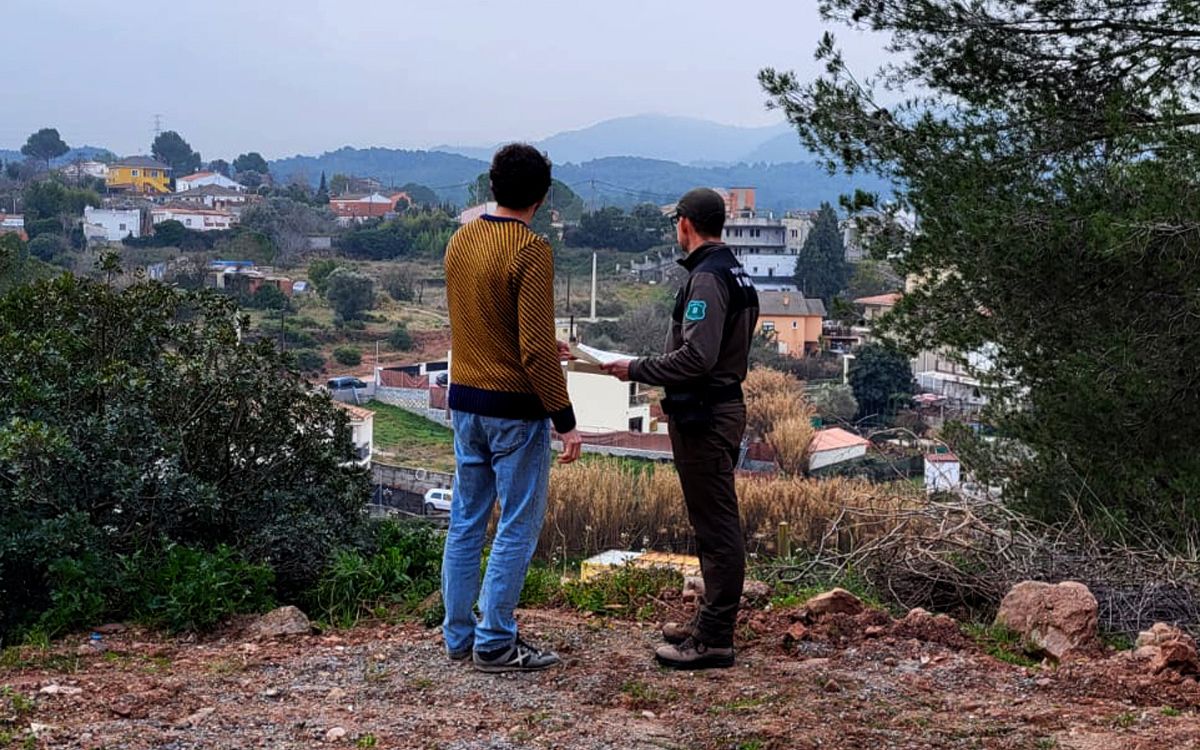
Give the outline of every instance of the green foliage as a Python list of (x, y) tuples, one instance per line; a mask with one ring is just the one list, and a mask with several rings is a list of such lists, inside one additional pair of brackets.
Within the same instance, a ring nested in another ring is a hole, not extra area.
[(371, 277), (348, 268), (340, 267), (330, 272), (325, 281), (325, 297), (338, 315), (346, 321), (357, 319), (365, 312), (374, 307), (374, 282)]
[(346, 256), (368, 260), (386, 260), (398, 258), (415, 258), (432, 259), (441, 257), (450, 238), (459, 226), (455, 218), (439, 210), (413, 210), (394, 219), (376, 224), (366, 223), (356, 227), (339, 238), (338, 247)]
[(883, 343), (871, 343), (863, 347), (858, 353), (850, 369), (849, 378), (858, 407), (860, 417), (875, 415), (890, 417), (900, 408), (908, 404), (915, 389), (909, 359), (900, 351)]
[[(0, 300), (0, 370), (9, 374), (0, 394), (0, 601), (0, 639), (30, 627), (54, 605), (52, 578), (70, 575), (69, 559), (84, 563), (89, 576), (113, 576), (112, 568), (94, 563), (148, 555), (170, 545), (209, 551), (226, 544), (246, 563), (270, 565), (275, 577), (274, 595), (285, 600), (313, 585), (334, 550), (359, 534), (368, 486), (365, 472), (349, 463), (353, 455), (346, 415), (292, 372), (289, 361), (268, 342), (239, 343), (238, 315), (232, 300), (212, 292), (182, 292), (154, 282), (121, 289), (64, 276), (56, 280), (19, 287)], [(82, 614), (97, 604), (86, 596), (66, 609)]]
[(331, 259), (317, 259), (310, 262), (308, 268), (308, 274), (309, 280), (318, 293), (324, 296), (326, 289), (326, 282), (330, 274), (341, 265), (337, 260)]
[(845, 289), (851, 277), (851, 266), (845, 259), (845, 250), (836, 212), (828, 203), (823, 203), (815, 222), (797, 258), (794, 280), (797, 286), (806, 297), (822, 299), (828, 310), (832, 308), (834, 297)]
[(173, 172), (173, 177), (177, 178), (189, 175), (197, 171), (202, 163), (201, 155), (192, 149), (189, 143), (176, 131), (166, 131), (157, 135), (152, 143), (151, 152), (154, 158), (170, 166)]
[(61, 156), (69, 151), (69, 147), (62, 139), (58, 131), (53, 128), (43, 128), (29, 136), (26, 142), (21, 149), (21, 153), (28, 157), (42, 160), (48, 166), (51, 159)]
[(422, 523), (405, 523), (387, 520), (379, 523), (369, 546), (376, 551), (367, 553), (357, 549), (341, 549), (317, 585), (313, 605), (319, 617), (340, 627), (351, 627), (362, 617), (382, 607), (401, 606), (409, 610), (439, 587), (443, 538), (432, 526)]
[(131, 611), (141, 621), (175, 631), (207, 630), (233, 614), (264, 611), (272, 606), (273, 572), (268, 565), (247, 563), (230, 547), (220, 544), (211, 552), (169, 543), (163, 552), (153, 555), (141, 551), (128, 560), (126, 573), (127, 587), (134, 598)]
[(440, 201), (436, 193), (431, 189), (423, 185), (416, 183), (410, 182), (403, 185), (399, 190), (409, 195), (413, 206), (418, 206), (437, 207)]
[(389, 344), (396, 350), (401, 351), (408, 351), (412, 349), (414, 345), (414, 341), (406, 323), (401, 323), (393, 330), (388, 339)]
[(334, 226), (332, 214), (325, 208), (308, 206), (306, 196), (300, 196), (301, 200), (275, 196), (247, 207), (243, 212), (240, 221), (242, 229), (262, 234), (278, 252), (284, 262), (291, 263), (308, 251), (308, 236), (329, 234)]
[(57, 270), (35, 258), (31, 258), (26, 244), (14, 233), (0, 234), (0, 295), (18, 286), (38, 280), (49, 278), (56, 274)]
[(30, 255), (42, 261), (49, 262), (57, 255), (65, 249), (66, 245), (65, 241), (60, 235), (52, 234), (39, 234), (30, 240), (27, 247)]
[(560, 575), (553, 569), (535, 561), (528, 569), (519, 600), (522, 607), (543, 607), (557, 603), (562, 600), (562, 586), (560, 582)]
[(1028, 656), (1025, 652), (1023, 639), (1020, 635), (1001, 626), (987, 626), (976, 624), (964, 624), (963, 629), (967, 635), (977, 642), (984, 651), (993, 657), (1006, 663), (1029, 668), (1036, 667), (1038, 662)]
[(231, 165), (225, 159), (216, 159), (211, 161), (210, 161), (207, 167), (208, 171), (215, 172), (229, 178)]
[(290, 309), (290, 300), (278, 286), (271, 284), (264, 284), (255, 291), (249, 302), (250, 307), (261, 310), (285, 310)]
[(583, 214), (577, 227), (568, 233), (565, 239), (568, 245), (580, 247), (611, 248), (624, 252), (643, 252), (668, 240), (671, 228), (670, 223), (656, 205), (644, 204), (635, 207), (630, 215), (616, 207), (606, 207), (594, 212)]
[(300, 371), (308, 373), (321, 371), (325, 364), (325, 358), (318, 352), (311, 349), (303, 349), (292, 352), (297, 367)]
[(858, 404), (852, 386), (847, 385), (826, 383), (818, 386), (808, 391), (808, 398), (821, 416), (831, 420), (845, 422), (853, 420), (858, 412)]
[(356, 366), (361, 364), (362, 358), (361, 350), (356, 347), (350, 346), (340, 346), (334, 349), (333, 354), (334, 359), (339, 363), (346, 366)]
[(416, 275), (414, 269), (410, 267), (398, 267), (388, 269), (380, 279), (380, 283), (385, 292), (396, 301), (411, 301), (415, 298)]
[(257, 152), (250, 152), (239, 155), (234, 161), (232, 165), (236, 173), (249, 172), (254, 172), (260, 175), (266, 175), (269, 171), (269, 166), (265, 159)]
[(571, 581), (563, 586), (563, 596), (568, 604), (578, 610), (598, 614), (622, 614), (640, 619), (645, 612), (644, 608), (665, 589), (682, 587), (682, 575), (675, 570), (660, 568), (639, 568), (632, 565), (625, 565), (610, 573), (600, 575), (588, 581)]
[(22, 194), (25, 213), (26, 227), (32, 237), (42, 230), (34, 231), (30, 224), (34, 222), (53, 220), (58, 223), (58, 231), (62, 232), (67, 224), (77, 222), (82, 215), (86, 206), (99, 207), (101, 203), (100, 197), (95, 191), (77, 188), (71, 188), (54, 179), (33, 181), (27, 185)]
[[(870, 171), (893, 180), (899, 188), (893, 206), (870, 196), (856, 196), (852, 208), (912, 212), (920, 219), (920, 231), (900, 232), (876, 251), (896, 256), (897, 272), (923, 282), (906, 294), (888, 328), (908, 347), (990, 352), (992, 362), (982, 376), (992, 405), (985, 418), (1008, 438), (985, 447), (992, 460), (986, 481), (1001, 483), (1026, 509), (1054, 522), (1083, 518), (1110, 534), (1191, 545), (1200, 533), (1200, 385), (1187, 364), (1200, 355), (1200, 336), (1195, 335), (1200, 275), (1192, 229), (1200, 222), (1200, 204), (1195, 199), (1200, 171), (1200, 106), (1191, 83), (1200, 48), (1176, 41), (1200, 28), (1200, 13), (1193, 3), (1133, 3), (1116, 0), (1050, 0), (1046, 2), (929, 3), (918, 0), (830, 0), (821, 5), (826, 18), (890, 35), (896, 56), (878, 76), (851, 71), (831, 35), (816, 50), (826, 72), (806, 86), (794, 75), (765, 70), (760, 77), (772, 99), (799, 128), (801, 139), (833, 169)], [(883, 92), (921, 92), (904, 101)]]
[(904, 281), (894, 273), (885, 261), (866, 259), (853, 265), (853, 271), (843, 295), (850, 300), (864, 297), (875, 296), (897, 291), (903, 289)]

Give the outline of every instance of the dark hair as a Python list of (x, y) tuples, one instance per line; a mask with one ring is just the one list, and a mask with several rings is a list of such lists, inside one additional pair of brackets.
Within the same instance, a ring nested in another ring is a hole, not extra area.
[(684, 214), (692, 223), (698, 234), (704, 237), (715, 238), (721, 238), (726, 216), (724, 212), (715, 212), (702, 216), (696, 216)]
[(489, 173), (493, 195), (498, 204), (508, 209), (523, 210), (544, 199), (551, 185), (551, 163), (545, 155), (528, 144), (514, 143), (502, 147), (494, 156)]

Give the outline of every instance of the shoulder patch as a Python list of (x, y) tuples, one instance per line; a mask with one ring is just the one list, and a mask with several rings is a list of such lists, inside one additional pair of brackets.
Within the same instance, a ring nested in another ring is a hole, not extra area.
[(707, 308), (707, 302), (699, 300), (694, 300), (687, 303), (685, 319), (691, 321), (700, 321), (705, 319)]

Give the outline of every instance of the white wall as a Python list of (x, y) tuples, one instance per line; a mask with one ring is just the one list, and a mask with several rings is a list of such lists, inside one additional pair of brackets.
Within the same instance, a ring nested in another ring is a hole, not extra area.
[(630, 407), (630, 384), (607, 375), (568, 371), (567, 376), (568, 391), (575, 413), (579, 430), (589, 432), (628, 432), (630, 420), (641, 417), (644, 432), (650, 429), (650, 411), (648, 403)]
[(228, 229), (237, 223), (237, 218), (232, 214), (220, 214), (216, 213), (200, 214), (163, 207), (152, 210), (153, 223), (157, 225), (168, 220), (177, 220), (187, 228), (197, 231), (211, 231)]
[(842, 448), (821, 451), (812, 453), (810, 457), (809, 466), (810, 472), (824, 467), (860, 458), (866, 455), (867, 444), (849, 446)]
[(98, 209), (88, 206), (84, 213), (84, 222), (99, 227), (103, 232), (103, 237), (109, 242), (118, 242), (131, 235), (135, 238), (141, 237), (141, 212), (137, 209)]
[(927, 459), (925, 463), (925, 486), (928, 491), (947, 491), (956, 488), (961, 482), (961, 464), (957, 461), (931, 461)]
[(245, 188), (235, 181), (217, 173), (191, 179), (179, 178), (176, 181), (176, 193), (203, 186), (214, 185), (241, 191)]
[(366, 458), (361, 461), (364, 465), (369, 464), (373, 450), (373, 417), (360, 422), (352, 421), (352, 441), (356, 448), (366, 448)]

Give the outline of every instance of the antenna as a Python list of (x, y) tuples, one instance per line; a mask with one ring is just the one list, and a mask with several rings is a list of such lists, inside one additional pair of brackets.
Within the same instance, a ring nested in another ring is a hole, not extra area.
[(161, 125), (163, 116), (160, 114), (154, 114), (154, 134), (156, 139), (161, 133), (162, 131)]

